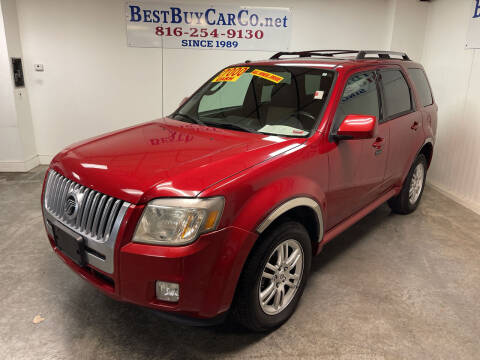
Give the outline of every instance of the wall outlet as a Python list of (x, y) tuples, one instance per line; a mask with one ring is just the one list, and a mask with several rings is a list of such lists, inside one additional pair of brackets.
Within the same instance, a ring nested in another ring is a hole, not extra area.
[(43, 72), (44, 70), (44, 65), (42, 64), (34, 64), (35, 71)]

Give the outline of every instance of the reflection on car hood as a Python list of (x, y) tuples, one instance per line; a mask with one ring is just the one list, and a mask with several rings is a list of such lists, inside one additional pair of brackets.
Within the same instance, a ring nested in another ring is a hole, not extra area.
[(133, 203), (143, 203), (153, 198), (170, 196), (189, 197), (197, 196), (201, 191), (226, 178), (304, 143), (305, 139), (288, 139), (277, 137), (216, 128), (192, 124), (171, 119), (165, 118), (159, 120), (121, 130), (81, 142), (68, 147), (56, 156), (52, 162), (52, 167), (74, 181), (99, 191)]

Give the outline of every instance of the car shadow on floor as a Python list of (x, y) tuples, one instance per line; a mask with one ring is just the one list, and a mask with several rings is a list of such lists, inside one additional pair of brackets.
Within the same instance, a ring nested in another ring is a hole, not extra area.
[[(156, 354), (161, 358), (204, 358), (208, 354), (217, 355), (234, 353), (259, 341), (268, 334), (252, 333), (228, 320), (225, 323), (213, 326), (190, 326), (164, 319), (153, 311), (131, 304), (116, 301), (100, 293), (88, 284), (74, 288), (78, 291), (69, 295), (76, 298), (74, 309), (63, 309), (69, 318), (70, 324), (65, 326), (74, 329), (81, 328), (85, 332), (82, 336), (91, 339), (101, 339), (97, 346), (103, 353), (107, 348), (118, 354), (128, 353), (128, 358), (136, 359), (151, 358), (152, 354)], [(85, 297), (86, 293), (93, 297), (89, 303), (78, 301), (78, 297)], [(71, 343), (78, 341), (78, 334), (71, 333)]]
[(318, 272), (340, 255), (346, 253), (351, 248), (360, 242), (368, 238), (369, 234), (377, 228), (380, 227), (392, 217), (397, 215), (391, 211), (387, 204), (385, 203), (373, 211), (358, 222), (353, 225), (326, 244), (319, 255), (313, 258), (311, 270), (312, 273)]
[[(244, 348), (249, 347), (262, 340), (269, 333), (252, 333), (228, 320), (223, 324), (207, 327), (197, 327), (185, 325), (169, 321), (157, 316), (150, 310), (126, 303), (118, 302), (99, 292), (87, 283), (76, 284), (69, 292), (70, 304), (64, 303), (65, 308), (63, 310), (67, 317), (66, 331), (72, 343), (78, 340), (78, 335), (90, 339), (100, 339), (92, 348), (103, 352), (108, 349), (121, 357), (126, 356), (130, 358), (151, 358), (152, 354), (157, 354), (162, 357), (173, 358), (208, 358), (212, 356), (221, 356), (239, 352)], [(314, 258), (312, 265), (312, 273), (319, 273), (325, 266), (357, 243), (366, 240), (372, 230), (388, 220), (391, 214), (387, 206), (383, 205), (358, 223), (354, 225), (325, 247), (320, 255)], [(301, 302), (297, 311), (302, 311)], [(79, 334), (78, 329), (82, 329), (83, 334)], [(68, 332), (68, 327), (72, 329), (71, 333)]]

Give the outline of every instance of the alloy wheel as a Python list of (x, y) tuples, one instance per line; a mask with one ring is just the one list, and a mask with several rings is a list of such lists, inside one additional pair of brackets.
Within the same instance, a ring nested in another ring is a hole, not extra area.
[(423, 187), (424, 181), (425, 171), (424, 167), (422, 163), (419, 163), (415, 168), (411, 181), (410, 185), (409, 194), (409, 201), (412, 205), (416, 203), (421, 193)]
[(260, 305), (263, 311), (269, 315), (275, 315), (281, 312), (287, 307), (294, 297), (301, 282), (302, 278), (304, 263), (304, 256), (303, 249), (299, 242), (293, 239), (289, 239), (284, 241), (277, 246), (270, 255), (262, 272), (258, 292)]

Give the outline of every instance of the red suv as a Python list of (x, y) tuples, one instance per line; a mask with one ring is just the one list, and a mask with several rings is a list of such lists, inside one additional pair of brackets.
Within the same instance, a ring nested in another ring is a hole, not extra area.
[(271, 329), (285, 322), (294, 311), (305, 287), (313, 255), (337, 235), (386, 201), (395, 213), (406, 214), (415, 210), (421, 198), (427, 170), (431, 161), (436, 130), (437, 108), (422, 66), (410, 60), (406, 54), (382, 51), (316, 50), (300, 52), (281, 52), (264, 61), (246, 62), (228, 67), (217, 73), (168, 117), (110, 133), (68, 147), (54, 158), (45, 177), (42, 205), (47, 233), (54, 251), (72, 270), (111, 297), (162, 311), (166, 316), (187, 321), (214, 323), (222, 319), (230, 309), (236, 320), (255, 331)]

